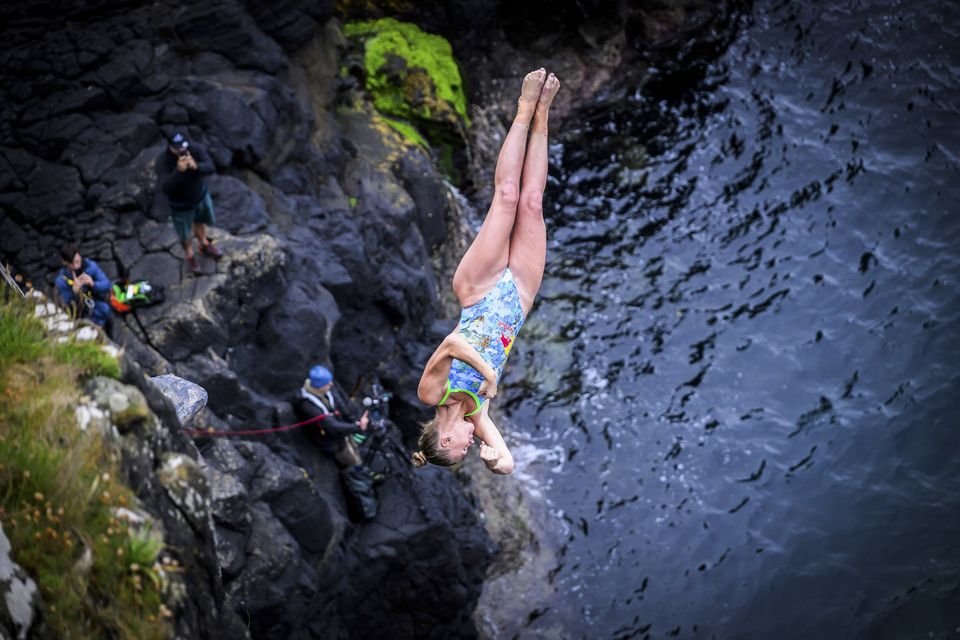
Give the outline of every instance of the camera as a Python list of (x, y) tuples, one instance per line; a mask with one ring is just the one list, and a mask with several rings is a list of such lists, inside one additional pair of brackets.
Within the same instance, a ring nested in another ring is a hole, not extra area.
[(179, 157), (188, 157), (190, 154), (189, 148), (189, 144), (185, 139), (177, 149), (177, 153)]
[(389, 413), (389, 401), (392, 395), (388, 392), (385, 392), (381, 385), (374, 383), (371, 387), (371, 394), (363, 399), (362, 403), (369, 413), (370, 424), (377, 430), (383, 429), (386, 425)]

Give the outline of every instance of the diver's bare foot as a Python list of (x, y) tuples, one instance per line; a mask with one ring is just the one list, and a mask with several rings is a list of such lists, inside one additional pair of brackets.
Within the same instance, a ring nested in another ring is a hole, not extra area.
[(514, 122), (525, 125), (529, 123), (534, 114), (541, 91), (547, 75), (545, 70), (542, 66), (541, 68), (531, 72), (526, 75), (522, 83), (521, 94), (518, 103), (518, 111)]
[(531, 131), (537, 133), (547, 133), (547, 126), (549, 110), (550, 106), (560, 87), (560, 80), (551, 72), (544, 82), (536, 104)]

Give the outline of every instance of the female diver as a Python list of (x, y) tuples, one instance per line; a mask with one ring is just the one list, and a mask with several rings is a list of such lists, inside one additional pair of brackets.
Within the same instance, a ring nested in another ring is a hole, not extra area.
[(542, 213), (542, 198), (546, 182), (548, 157), (547, 126), (549, 109), (561, 83), (542, 68), (525, 75), (516, 116), (501, 148), (495, 171), (495, 190), (492, 204), (477, 235), (458, 266), (451, 285), (463, 309), (458, 324), (427, 361), (417, 390), (421, 401), (436, 408), (436, 417), (422, 425), (418, 452), (413, 454), (413, 463), (420, 468), (427, 462), (448, 467), (463, 459), (476, 436), (480, 441), (480, 456), (490, 472), (508, 475), (513, 469), (513, 459), (499, 431), (489, 415), (490, 400), (497, 394), (497, 383), (515, 339), (539, 289), (545, 265), (546, 231)]

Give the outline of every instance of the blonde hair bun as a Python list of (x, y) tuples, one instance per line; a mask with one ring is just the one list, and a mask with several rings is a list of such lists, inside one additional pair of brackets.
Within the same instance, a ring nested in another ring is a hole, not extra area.
[(427, 459), (422, 451), (417, 451), (412, 454), (412, 462), (416, 468), (421, 468), (427, 463)]

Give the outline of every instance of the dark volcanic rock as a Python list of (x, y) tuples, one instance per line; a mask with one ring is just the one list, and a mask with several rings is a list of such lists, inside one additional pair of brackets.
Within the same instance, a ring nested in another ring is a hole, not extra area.
[(161, 32), (169, 32), (184, 52), (212, 50), (222, 54), (241, 68), (253, 68), (269, 73), (275, 73), (286, 66), (286, 57), (277, 43), (262, 32), (248, 13), (242, 3), (236, 0), (215, 0), (210, 2), (185, 4), (175, 11), (161, 12), (157, 26)]
[(284, 397), (301, 385), (310, 367), (317, 363), (329, 360), (330, 335), (341, 314), (331, 293), (319, 284), (311, 285), (299, 278), (289, 286), (282, 297), (262, 315), (254, 340), (234, 347), (231, 356), (232, 368), (249, 378), (257, 380), (257, 388), (266, 393)]
[(216, 204), (216, 209), (222, 213), (219, 226), (233, 234), (248, 234), (263, 230), (270, 221), (268, 212), (262, 198), (255, 192), (246, 187), (245, 183), (235, 178), (228, 176), (213, 176), (209, 182), (210, 192)]
[(268, 4), (247, 0), (245, 4), (249, 13), (260, 28), (288, 50), (294, 50), (308, 43), (323, 23), (333, 15), (334, 2), (330, 0), (282, 0)]

